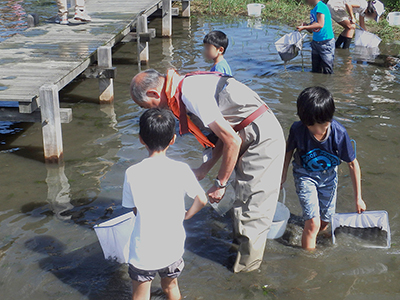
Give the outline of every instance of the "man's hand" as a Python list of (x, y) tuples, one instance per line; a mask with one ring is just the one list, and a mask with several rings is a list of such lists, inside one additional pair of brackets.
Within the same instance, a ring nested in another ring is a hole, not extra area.
[(211, 203), (219, 203), (222, 198), (224, 197), (226, 190), (226, 188), (221, 188), (214, 186), (213, 186), (208, 190), (207, 194)]
[(196, 177), (198, 181), (200, 181), (205, 178), (205, 177), (207, 174), (207, 170), (204, 170), (204, 167), (203, 169), (201, 165), (199, 168), (192, 169), (192, 170)]
[(361, 213), (365, 211), (366, 209), (366, 203), (362, 200), (364, 199), (358, 199), (356, 203), (356, 207), (357, 213)]

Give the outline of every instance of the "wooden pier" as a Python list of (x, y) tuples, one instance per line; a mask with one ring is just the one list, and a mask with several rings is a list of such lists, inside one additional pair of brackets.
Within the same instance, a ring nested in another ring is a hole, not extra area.
[[(113, 101), (113, 79), (117, 71), (112, 66), (112, 47), (128, 35), (134, 35), (138, 44), (138, 62), (148, 62), (148, 43), (154, 33), (147, 29), (147, 17), (159, 10), (163, 19), (162, 36), (172, 36), (172, 17), (177, 12), (172, 7), (172, 0), (86, 0), (86, 8), (93, 22), (83, 24), (79, 24), (71, 22), (69, 26), (50, 23), (29, 29), (0, 43), (0, 121), (41, 122), (42, 126), (44, 153), (46, 162), (62, 162), (63, 151), (61, 124), (72, 121), (72, 109), (60, 109), (58, 94), (60, 90), (97, 61), (97, 67), (91, 70), (92, 76), (99, 78), (99, 103), (109, 103)], [(190, 17), (190, 0), (182, 0), (182, 16)]]

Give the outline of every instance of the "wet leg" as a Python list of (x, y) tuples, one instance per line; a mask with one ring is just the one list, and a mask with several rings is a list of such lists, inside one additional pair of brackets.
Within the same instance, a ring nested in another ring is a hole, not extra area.
[(151, 282), (153, 281), (140, 282), (133, 280), (132, 283), (133, 289), (133, 293), (132, 300), (150, 300), (150, 294)]
[(179, 289), (178, 282), (177, 278), (172, 278), (166, 277), (161, 279), (161, 285), (163, 290), (166, 295), (168, 300), (180, 300), (181, 298), (181, 294)]
[(302, 240), (302, 248), (310, 251), (315, 249), (316, 247), (316, 239), (318, 232), (319, 234), (321, 222), (319, 217), (316, 217), (305, 221), (305, 226), (303, 231)]

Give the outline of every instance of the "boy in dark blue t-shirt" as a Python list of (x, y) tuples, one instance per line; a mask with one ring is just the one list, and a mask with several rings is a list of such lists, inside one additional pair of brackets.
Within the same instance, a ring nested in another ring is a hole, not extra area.
[(310, 24), (303, 23), (303, 25), (297, 27), (298, 31), (306, 30), (313, 34), (313, 41), (311, 42), (312, 54), (312, 72), (328, 74), (333, 74), (333, 69), (334, 59), (335, 43), (330, 10), (326, 4), (319, 0), (306, 0), (309, 5), (314, 7), (310, 12)]
[(291, 127), (288, 140), (282, 178), (282, 184), (286, 181), (289, 164), (293, 156), (293, 173), (296, 189), (303, 211), (303, 217), (306, 221), (302, 237), (302, 248), (312, 251), (316, 246), (316, 237), (319, 232), (326, 229), (329, 224), (331, 216), (335, 212), (338, 176), (337, 167), (342, 160), (348, 163), (352, 180), (357, 213), (361, 213), (366, 210), (366, 205), (362, 198), (361, 191), (361, 174), (360, 167), (346, 129), (337, 121), (333, 119), (335, 104), (331, 93), (323, 87), (310, 87), (301, 92), (297, 100), (297, 113), (301, 121), (295, 122)]

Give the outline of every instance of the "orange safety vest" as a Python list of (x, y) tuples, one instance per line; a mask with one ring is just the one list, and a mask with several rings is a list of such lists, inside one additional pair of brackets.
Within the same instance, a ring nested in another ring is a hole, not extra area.
[[(181, 98), (182, 94), (182, 89), (183, 81), (178, 74), (175, 69), (169, 69), (167, 72), (165, 86), (165, 92), (168, 102), (168, 106), (179, 121), (179, 133), (182, 135), (189, 132), (192, 133), (203, 147), (216, 147), (201, 131), (190, 119), (190, 118), (187, 114), (186, 107)], [(184, 78), (194, 75), (208, 74), (212, 74), (220, 77), (225, 76), (221, 73), (215, 72), (204, 72), (200, 71), (186, 74)]]
[[(175, 69), (169, 69), (167, 72), (165, 84), (165, 92), (168, 102), (168, 106), (179, 121), (179, 133), (182, 135), (189, 132), (192, 133), (203, 147), (216, 147), (201, 131), (190, 119), (190, 118), (187, 114), (186, 107), (181, 98), (183, 81), (187, 77), (195, 75), (205, 75), (210, 74), (221, 77), (225, 76), (224, 74), (217, 72), (199, 71), (186, 74), (182, 80)], [(262, 105), (241, 122), (233, 128), (236, 132), (240, 131), (269, 109), (267, 105)]]

